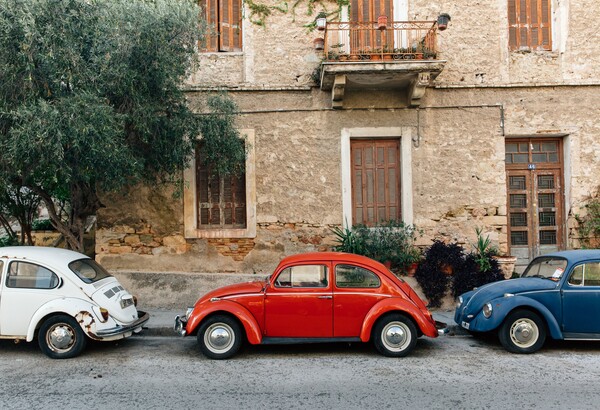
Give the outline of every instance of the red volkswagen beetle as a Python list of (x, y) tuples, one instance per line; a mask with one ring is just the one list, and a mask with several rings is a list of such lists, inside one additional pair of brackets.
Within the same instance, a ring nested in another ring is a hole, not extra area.
[(398, 357), (406, 356), (415, 346), (418, 338), (423, 335), (434, 338), (438, 336), (436, 323), (423, 302), (407, 283), (393, 274), (380, 263), (368, 258), (352, 254), (327, 252), (301, 254), (284, 258), (272, 274), (263, 281), (250, 282), (222, 287), (205, 295), (198, 300), (193, 308), (189, 308), (185, 317), (175, 317), (175, 330), (182, 336), (196, 335), (201, 350), (207, 357), (215, 359), (226, 359), (236, 354), (245, 340), (252, 344), (274, 344), (332, 342), (368, 342), (372, 340), (377, 350), (385, 356)]

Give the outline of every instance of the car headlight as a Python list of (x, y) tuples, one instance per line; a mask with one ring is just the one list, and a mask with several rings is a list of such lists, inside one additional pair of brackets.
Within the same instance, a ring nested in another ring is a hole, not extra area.
[(486, 303), (483, 307), (482, 311), (485, 318), (489, 318), (492, 314), (493, 308), (491, 303)]
[(186, 311), (186, 316), (185, 314), (186, 320), (188, 320), (192, 313), (194, 309), (193, 307), (188, 307)]
[(457, 304), (456, 307), (460, 307), (463, 303), (463, 299), (462, 296), (459, 296), (457, 300)]

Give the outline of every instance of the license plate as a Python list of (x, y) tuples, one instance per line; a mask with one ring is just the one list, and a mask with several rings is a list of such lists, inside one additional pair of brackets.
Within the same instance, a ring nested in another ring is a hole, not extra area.
[(464, 321), (462, 321), (461, 326), (466, 329), (469, 329), (470, 323), (468, 323)]

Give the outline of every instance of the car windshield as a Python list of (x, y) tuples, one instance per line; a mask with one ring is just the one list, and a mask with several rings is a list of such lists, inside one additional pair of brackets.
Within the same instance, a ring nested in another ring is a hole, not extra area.
[(74, 261), (69, 264), (69, 268), (85, 283), (92, 283), (111, 276), (104, 268), (92, 259), (82, 259), (80, 260)]
[(531, 263), (521, 277), (535, 277), (554, 280), (558, 280), (562, 277), (567, 265), (567, 260), (560, 258), (553, 258), (550, 257), (546, 258), (540, 258), (535, 260)]

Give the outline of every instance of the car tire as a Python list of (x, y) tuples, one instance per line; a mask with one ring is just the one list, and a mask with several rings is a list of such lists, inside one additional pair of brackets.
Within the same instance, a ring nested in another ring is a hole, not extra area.
[(78, 356), (83, 350), (86, 344), (86, 336), (78, 323), (73, 317), (65, 315), (59, 315), (51, 317), (44, 321), (39, 330), (38, 335), (38, 343), (42, 352), (52, 359), (65, 359)]
[(244, 334), (241, 326), (238, 321), (229, 316), (223, 315), (216, 315), (205, 320), (200, 327), (197, 334), (197, 338), (200, 350), (206, 356), (212, 359), (227, 359), (235, 355), (241, 348)]
[(411, 319), (402, 314), (390, 314), (381, 318), (374, 327), (373, 332), (373, 342), (375, 347), (380, 354), (390, 357), (404, 357), (410, 353), (416, 345), (417, 339), (417, 330)]
[(539, 350), (543, 345), (545, 341), (547, 332), (545, 323), (539, 315), (529, 310), (515, 310), (508, 315), (499, 330), (499, 339), (503, 347), (510, 352), (524, 354), (533, 353)]

